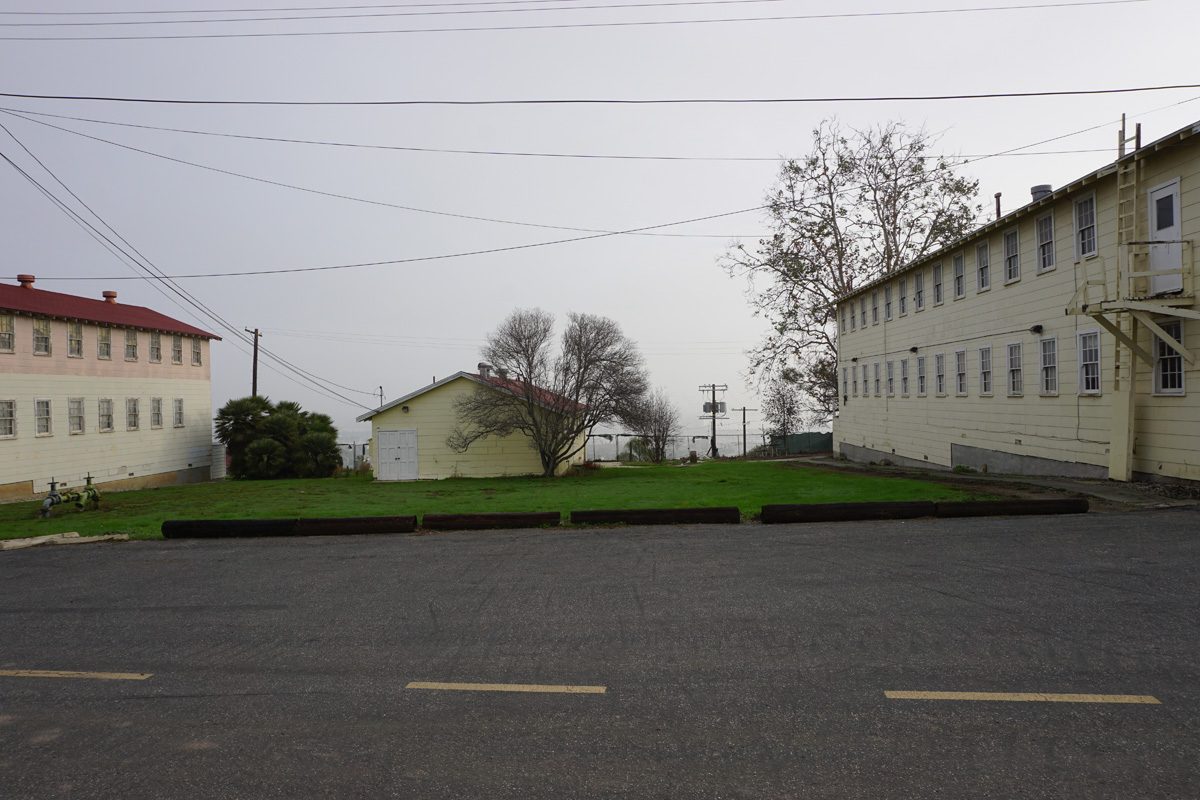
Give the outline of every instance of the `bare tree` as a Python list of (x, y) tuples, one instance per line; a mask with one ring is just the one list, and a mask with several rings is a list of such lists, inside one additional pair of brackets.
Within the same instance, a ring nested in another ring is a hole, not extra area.
[(836, 120), (826, 120), (813, 133), (813, 149), (807, 157), (783, 161), (777, 182), (767, 197), (767, 216), (774, 233), (753, 251), (736, 242), (720, 261), (729, 274), (749, 279), (747, 297), (755, 312), (769, 321), (774, 333), (751, 352), (751, 373), (765, 379), (790, 374), (805, 396), (805, 412), (814, 423), (829, 420), (837, 409), (836, 340), (836, 299), (861, 285), (949, 244), (976, 227), (981, 209), (975, 200), (979, 182), (956, 175), (957, 161), (930, 153), (938, 137), (895, 121), (865, 130), (843, 129)]
[(777, 375), (767, 381), (763, 398), (763, 415), (769, 426), (768, 431), (774, 436), (780, 437), (784, 443), (785, 451), (790, 453), (789, 436), (798, 426), (801, 421), (803, 408), (801, 393), (793, 376), (785, 375)]
[(516, 310), (487, 339), (481, 356), (495, 368), (498, 374), (453, 404), (459, 421), (446, 440), (449, 447), (461, 453), (479, 440), (522, 432), (540, 458), (544, 476), (553, 476), (557, 469), (585, 446), (587, 432), (597, 424), (616, 421), (626, 423), (633, 418), (648, 388), (642, 358), (636, 344), (624, 336), (616, 322), (600, 316), (571, 313), (558, 350), (554, 351), (554, 317), (541, 309)]
[(634, 418), (629, 421), (629, 427), (645, 441), (648, 459), (658, 464), (666, 460), (670, 440), (680, 432), (680, 413), (670, 400), (664, 389), (660, 388), (653, 393), (647, 396), (635, 411)]

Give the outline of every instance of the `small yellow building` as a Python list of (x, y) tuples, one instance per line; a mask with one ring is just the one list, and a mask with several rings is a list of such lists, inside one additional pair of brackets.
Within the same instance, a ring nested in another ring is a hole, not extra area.
[[(498, 477), (542, 474), (541, 461), (529, 438), (520, 432), (501, 438), (488, 438), (474, 443), (464, 452), (457, 452), (447, 445), (447, 438), (458, 422), (453, 406), (456, 399), (481, 387), (495, 389), (495, 380), (488, 373), (485, 365), (481, 365), (481, 374), (459, 372), (408, 394), (358, 418), (360, 422), (370, 420), (372, 425), (371, 456), (376, 481), (433, 480), (454, 477)], [(581, 435), (579, 452), (559, 468), (560, 473), (584, 460)]]
[(942, 250), (858, 288), (838, 300), (840, 407), (833, 426), (835, 451), (854, 460), (1031, 474), (1200, 481), (1200, 381), (1195, 356), (1200, 339), (1200, 306), (1196, 298), (1195, 243), (1200, 237), (1200, 122), (1144, 146), (1138, 145), (1100, 169), (1062, 187), (1034, 186), (1031, 202)]

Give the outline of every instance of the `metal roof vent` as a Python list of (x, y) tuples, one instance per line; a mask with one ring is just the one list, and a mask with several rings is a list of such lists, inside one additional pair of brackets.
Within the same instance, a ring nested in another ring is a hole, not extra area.
[(118, 293), (115, 291), (110, 290), (102, 291), (102, 295), (105, 301), (106, 302), (115, 304)]
[(1051, 194), (1054, 191), (1052, 185), (1046, 184), (1040, 184), (1031, 187), (1032, 202), (1038, 201)]
[(490, 378), (491, 365), (485, 362), (478, 362), (477, 367), (479, 376), (483, 378)]
[(22, 288), (32, 289), (35, 281), (35, 276), (28, 274), (19, 274), (17, 277), (18, 282)]

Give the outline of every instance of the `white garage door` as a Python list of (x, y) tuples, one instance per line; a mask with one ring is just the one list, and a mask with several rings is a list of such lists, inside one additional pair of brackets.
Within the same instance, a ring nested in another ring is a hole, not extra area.
[(383, 481), (416, 480), (418, 476), (417, 443), (417, 430), (378, 430), (378, 466), (377, 479)]

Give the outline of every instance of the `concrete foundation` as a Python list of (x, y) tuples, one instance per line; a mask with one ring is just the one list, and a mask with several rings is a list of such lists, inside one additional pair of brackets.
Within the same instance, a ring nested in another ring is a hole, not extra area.
[(911, 467), (938, 470), (949, 470), (947, 466), (923, 460), (918, 460), (865, 447), (853, 445), (844, 442), (839, 445), (841, 454), (850, 460), (860, 463), (880, 463), (885, 459), (898, 466)]
[(953, 466), (965, 466), (981, 472), (1095, 479), (1104, 479), (1109, 475), (1107, 466), (1062, 461), (1038, 457), (1019, 455), (965, 445), (951, 444), (951, 458)]

